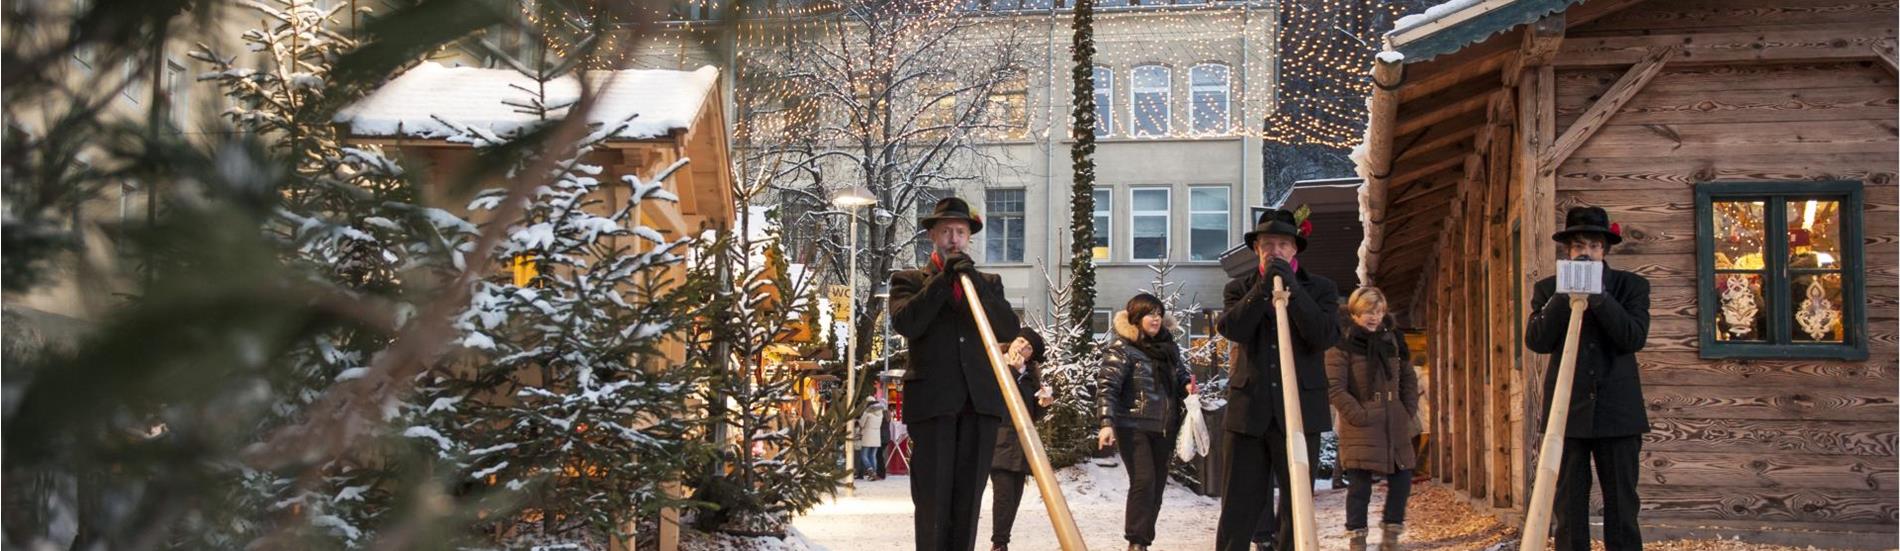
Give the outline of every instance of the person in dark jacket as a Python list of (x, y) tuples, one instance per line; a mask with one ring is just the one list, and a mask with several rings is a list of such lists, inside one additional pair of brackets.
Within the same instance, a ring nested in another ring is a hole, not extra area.
[[(915, 513), (915, 550), (974, 550), (980, 501), (998, 427), (1007, 412), (976, 321), (967, 303), (976, 299), (983, 306), (996, 339), (1015, 340), (1020, 324), (1005, 296), (1000, 276), (979, 272), (964, 250), (972, 235), (982, 230), (982, 221), (961, 198), (950, 197), (938, 202), (932, 214), (922, 222), (935, 249), (926, 266), (893, 274), (890, 285), (891, 324), (909, 343), (902, 414), (912, 440), (910, 484)], [(959, 281), (963, 275), (971, 278), (977, 297), (967, 296)]]
[[(1639, 502), (1637, 491), (1641, 437), (1649, 428), (1635, 353), (1645, 348), (1649, 327), (1650, 285), (1644, 277), (1606, 265), (1603, 274), (1603, 294), (1589, 296), (1580, 332), (1553, 514), (1557, 551), (1582, 551), (1590, 548), (1589, 499), (1593, 459), (1604, 499), (1604, 542), (1609, 551), (1641, 549), (1642, 541), (1637, 521)], [(1530, 351), (1551, 355), (1545, 377), (1543, 419), (1548, 419), (1571, 312), (1569, 297), (1556, 294), (1556, 277), (1547, 278), (1535, 284), (1532, 304), (1537, 306), (1525, 326), (1525, 342)], [(1553, 235), (1567, 258), (1602, 261), (1621, 239), (1618, 226), (1609, 223), (1606, 211), (1597, 207), (1574, 207), (1567, 212), (1565, 229)]]
[(1382, 515), (1380, 551), (1397, 551), (1417, 458), (1410, 439), (1417, 434), (1418, 382), (1403, 336), (1390, 324), (1384, 295), (1374, 287), (1363, 287), (1353, 292), (1347, 304), (1352, 323), (1339, 345), (1326, 353), (1329, 396), (1341, 422), (1338, 427), (1338, 460), (1348, 480), (1346, 523), (1350, 551), (1365, 551), (1372, 475), (1381, 474), (1389, 484)]
[(1155, 296), (1143, 292), (1130, 299), (1113, 320), (1114, 337), (1105, 350), (1098, 378), (1101, 394), (1099, 411), (1102, 427), (1097, 439), (1103, 447), (1117, 445), (1130, 481), (1126, 504), (1124, 532), (1130, 551), (1144, 551), (1154, 540), (1156, 523), (1168, 477), (1170, 459), (1186, 396), (1192, 391), (1192, 381), (1175, 336), (1167, 326), (1165, 305)]
[(1290, 481), (1285, 438), (1288, 430), (1281, 385), (1281, 369), (1272, 281), (1276, 276), (1286, 282), (1289, 297), (1287, 309), (1302, 425), (1291, 429), (1303, 432), (1311, 465), (1318, 465), (1319, 434), (1331, 429), (1323, 354), (1338, 342), (1340, 330), (1337, 318), (1339, 295), (1334, 282), (1299, 268), (1297, 254), (1307, 248), (1306, 227), (1299, 223), (1291, 212), (1276, 209), (1265, 213), (1244, 239), (1260, 259), (1256, 271), (1230, 280), (1223, 291), (1224, 315), (1218, 320), (1217, 331), (1234, 344), (1227, 409), (1224, 423), (1230, 442), (1225, 449), (1229, 471), (1216, 533), (1216, 548), (1223, 551), (1245, 551), (1276, 480), (1280, 481), (1275, 549), (1292, 550), (1291, 488), (1293, 483), (1311, 485), (1312, 479)]
[[(1031, 470), (1018, 432), (1012, 423), (1006, 420), (999, 425), (990, 474), (991, 491), (993, 496), (992, 551), (1007, 551), (1015, 518), (1018, 511), (1026, 482)], [(1040, 335), (1032, 329), (1023, 328), (1016, 340), (1008, 344), (1005, 360), (1016, 375), (1015, 383), (1032, 420), (1040, 420), (1054, 402), (1053, 393), (1041, 385), (1040, 368), (1046, 357), (1046, 344)]]

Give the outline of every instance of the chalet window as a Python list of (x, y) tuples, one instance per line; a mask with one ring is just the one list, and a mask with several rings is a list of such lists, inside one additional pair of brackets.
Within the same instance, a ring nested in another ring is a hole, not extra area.
[(1026, 191), (1022, 189), (993, 189), (986, 191), (985, 226), (983, 234), (986, 245), (985, 261), (992, 263), (1023, 263), (1025, 238), (1024, 216)]
[(1133, 127), (1133, 134), (1139, 136), (1163, 136), (1169, 134), (1171, 91), (1171, 68), (1160, 65), (1145, 65), (1135, 67), (1131, 72), (1131, 83), (1130, 90)]
[(1755, 357), (1864, 359), (1868, 356), (1862, 222), (1862, 185), (1857, 181), (1769, 183), (1703, 183), (1696, 186), (1697, 255), (1700, 353), (1703, 358)]
[(1131, 236), (1130, 259), (1139, 261), (1146, 260), (1160, 260), (1166, 258), (1170, 249), (1170, 188), (1138, 188), (1131, 190)]
[(1114, 84), (1114, 74), (1112, 69), (1096, 65), (1093, 69), (1093, 94), (1095, 106), (1096, 118), (1094, 132), (1097, 137), (1104, 137), (1110, 135), (1114, 128), (1113, 88)]

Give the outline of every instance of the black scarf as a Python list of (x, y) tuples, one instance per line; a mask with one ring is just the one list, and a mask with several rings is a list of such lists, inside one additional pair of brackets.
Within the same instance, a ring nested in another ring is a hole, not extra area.
[[(1146, 337), (1136, 341), (1128, 341), (1129, 345), (1140, 351), (1152, 361), (1155, 368), (1157, 381), (1169, 381), (1173, 380), (1170, 376), (1178, 369), (1177, 360), (1178, 345), (1174, 340), (1172, 333), (1164, 327), (1155, 335)], [(1174, 390), (1165, 388), (1171, 385), (1161, 384), (1169, 395), (1177, 394)]]
[(1355, 323), (1351, 327), (1346, 337), (1337, 346), (1346, 352), (1367, 357), (1369, 361), (1381, 368), (1381, 372), (1389, 377), (1396, 375), (1396, 367), (1388, 360), (1397, 355), (1394, 339), (1395, 335), (1388, 326), (1382, 325), (1378, 331), (1369, 331)]

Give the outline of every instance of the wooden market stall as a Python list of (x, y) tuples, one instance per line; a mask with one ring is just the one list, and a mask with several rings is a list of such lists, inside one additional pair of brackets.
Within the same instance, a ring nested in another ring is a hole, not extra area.
[(1353, 156), (1366, 180), (1360, 280), (1384, 287), (1402, 324), (1428, 333), (1433, 476), (1481, 502), (1520, 514), (1529, 495), (1546, 358), (1521, 347), (1532, 284), (1552, 273), (1557, 248), (1551, 238), (1568, 206), (1593, 205), (1607, 209), (1627, 239), (1608, 257), (1611, 265), (1646, 276), (1653, 286), (1650, 339), (1638, 358), (1653, 432), (1645, 438), (1639, 491), (1646, 538), (1722, 535), (1757, 541), (1890, 548), (1900, 519), (1896, 454), (1896, 280), (1900, 251), (1894, 50), (1896, 2), (1889, 0), (1460, 0), (1400, 22), (1375, 63), (1366, 145)]

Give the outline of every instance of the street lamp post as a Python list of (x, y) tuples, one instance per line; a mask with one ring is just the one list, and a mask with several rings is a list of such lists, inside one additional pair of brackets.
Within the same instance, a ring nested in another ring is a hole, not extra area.
[[(847, 353), (845, 364), (847, 375), (844, 406), (847, 412), (854, 411), (857, 379), (856, 355), (858, 343), (855, 329), (858, 237), (858, 208), (874, 204), (878, 199), (863, 185), (856, 185), (841, 191), (832, 198), (833, 205), (847, 210), (850, 216), (849, 233), (847, 284), (850, 294), (847, 323)], [(848, 494), (855, 497), (855, 452), (856, 438), (847, 438), (843, 446)], [(857, 422), (855, 416), (846, 426), (855, 427)]]

